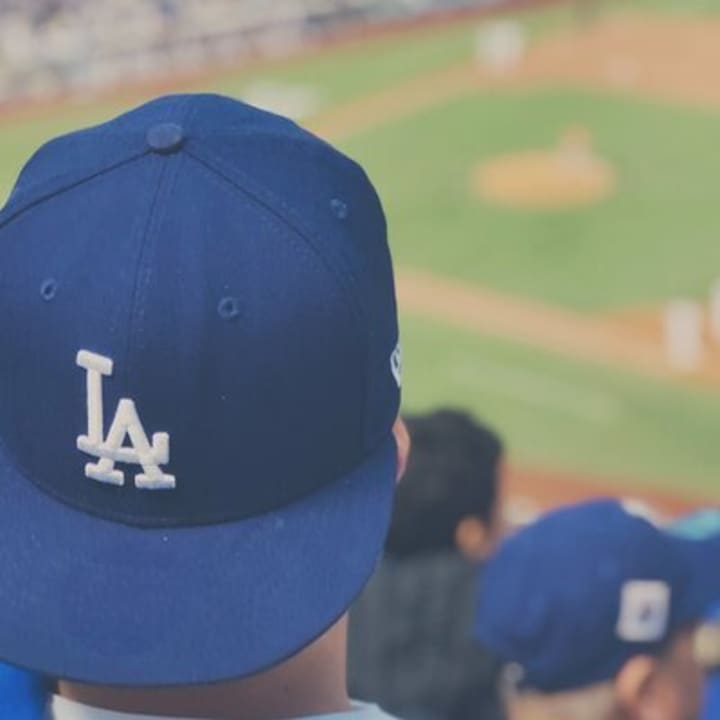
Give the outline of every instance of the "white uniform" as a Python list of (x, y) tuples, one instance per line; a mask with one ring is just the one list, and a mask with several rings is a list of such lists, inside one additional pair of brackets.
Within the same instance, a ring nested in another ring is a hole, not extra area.
[[(53, 696), (49, 709), (48, 720), (194, 720), (190, 718), (142, 715), (122, 713), (100, 709), (82, 704), (57, 696)], [(301, 720), (395, 720), (392, 716), (388, 715), (375, 705), (353, 702), (351, 711), (340, 713), (334, 713), (316, 716), (306, 716)]]

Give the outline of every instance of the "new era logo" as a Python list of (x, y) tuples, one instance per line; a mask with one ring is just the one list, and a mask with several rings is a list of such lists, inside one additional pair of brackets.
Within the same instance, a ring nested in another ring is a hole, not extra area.
[(400, 344), (398, 343), (392, 353), (390, 361), (391, 371), (399, 389), (402, 385), (402, 352)]

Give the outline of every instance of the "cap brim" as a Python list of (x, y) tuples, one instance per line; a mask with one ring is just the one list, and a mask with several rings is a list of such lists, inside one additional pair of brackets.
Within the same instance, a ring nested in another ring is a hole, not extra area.
[(295, 655), (341, 617), (369, 578), (381, 553), (391, 513), (396, 469), (396, 446), (391, 436), (363, 465), (345, 477), (300, 502), (265, 515), (235, 523), (179, 529), (139, 529), (93, 517), (55, 501), (21, 476), (0, 453), (0, 658), (47, 675), (89, 683), (140, 686), (206, 683), (253, 674)]
[(683, 561), (684, 566), (688, 568), (688, 574), (682, 585), (675, 609), (676, 622), (692, 623), (702, 620), (708, 611), (720, 602), (720, 573), (717, 569), (720, 565), (720, 533), (700, 539), (687, 539), (673, 538), (673, 542)]

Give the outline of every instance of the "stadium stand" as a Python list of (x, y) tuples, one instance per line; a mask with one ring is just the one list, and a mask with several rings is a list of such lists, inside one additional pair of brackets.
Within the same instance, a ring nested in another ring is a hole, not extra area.
[(210, 65), (215, 66), (245, 58), (289, 53), (307, 41), (324, 37), (345, 27), (377, 23), (442, 9), (488, 4), (487, 0), (275, 0), (271, 3), (253, 0), (0, 0), (0, 105), (17, 99), (45, 97), (77, 91), (90, 91), (120, 83), (164, 77), (177, 72), (196, 71)]

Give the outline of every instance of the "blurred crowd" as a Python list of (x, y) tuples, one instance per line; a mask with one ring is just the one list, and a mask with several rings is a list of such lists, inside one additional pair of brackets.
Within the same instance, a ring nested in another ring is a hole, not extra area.
[(293, 52), (301, 43), (320, 38), (350, 25), (354, 27), (422, 13), (433, 9), (482, 4), (475, 0), (275, 0), (268, 2), (261, 0), (0, 0), (0, 103), (11, 99), (49, 96), (70, 91), (92, 90), (121, 83), (160, 78), (179, 72), (195, 72), (209, 65), (214, 66), (248, 56), (269, 56)]

